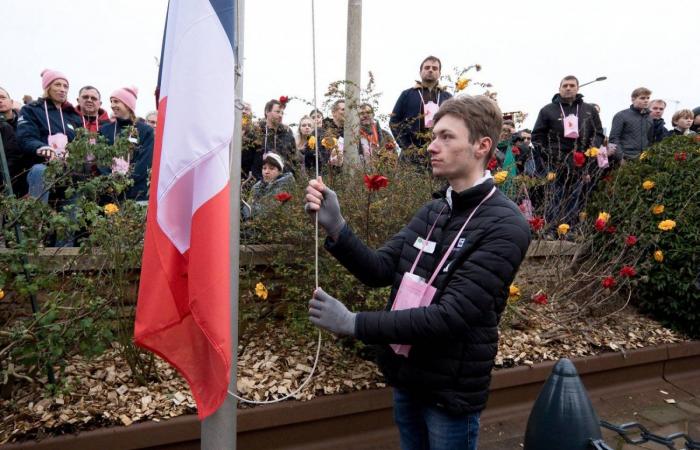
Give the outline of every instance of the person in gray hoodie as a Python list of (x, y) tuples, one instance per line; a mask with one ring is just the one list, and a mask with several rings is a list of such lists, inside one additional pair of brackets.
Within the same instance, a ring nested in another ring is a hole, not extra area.
[(648, 88), (641, 87), (634, 90), (631, 95), (632, 105), (628, 108), (617, 113), (613, 118), (612, 125), (609, 137), (609, 143), (614, 144), (615, 158), (625, 160), (638, 158), (643, 150), (650, 146), (653, 141), (653, 122), (648, 109), (651, 92)]

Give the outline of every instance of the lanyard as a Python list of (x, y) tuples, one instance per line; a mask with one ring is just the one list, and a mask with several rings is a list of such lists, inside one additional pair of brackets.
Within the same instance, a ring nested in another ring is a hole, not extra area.
[[(425, 105), (425, 103), (424, 99), (422, 95), (422, 89), (421, 87), (418, 91), (419, 95), (421, 99), (422, 104)], [(438, 88), (437, 101), (438, 106), (440, 103), (440, 95), (441, 93), (439, 89)]]
[[(48, 135), (51, 136), (52, 135), (51, 130), (49, 115), (48, 116), (47, 100), (45, 99), (44, 105), (47, 122), (48, 131)], [(63, 128), (63, 134), (66, 135), (66, 133), (65, 124), (62, 112), (62, 108), (57, 108), (59, 111), (61, 119), (61, 123)]]
[[(267, 149), (268, 135), (268, 128), (266, 124), (265, 127), (265, 134), (264, 147), (264, 151), (263, 153), (267, 152), (268, 148)], [(275, 130), (274, 139), (274, 145), (273, 150), (276, 154), (277, 150), (276, 148), (277, 138), (277, 134)]]
[[(565, 112), (564, 111), (561, 103), (558, 104), (560, 104), (560, 108), (562, 113), (562, 117), (565, 118), (566, 116)], [(579, 107), (578, 103), (576, 107), (576, 112), (575, 117), (578, 117)]]
[[(119, 125), (118, 121), (115, 120), (114, 124), (113, 139), (113, 146), (116, 142), (116, 138), (118, 125)], [(130, 161), (130, 152), (131, 154), (130, 150), (127, 154), (127, 157), (126, 162), (129, 163)], [(128, 138), (127, 136), (127, 140), (131, 138), (132, 136), (130, 131)]]
[(421, 247), (419, 252), (409, 272), (409, 273), (413, 274), (415, 269), (417, 266), (419, 260), (422, 255), (427, 242), (429, 241), (433, 231), (439, 219), (442, 215), (447, 205), (444, 205), (440, 211), (438, 216), (431, 227), (424, 241), (424, 243)]

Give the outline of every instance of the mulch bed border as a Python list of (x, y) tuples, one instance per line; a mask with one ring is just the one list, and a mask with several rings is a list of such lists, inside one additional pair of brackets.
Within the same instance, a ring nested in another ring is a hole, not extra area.
[[(359, 448), (370, 444), (376, 448), (396, 445), (397, 437), (392, 418), (392, 396), (390, 388), (315, 398), (306, 402), (287, 401), (279, 404), (238, 410), (238, 447), (244, 449), (288, 449)], [(606, 391), (629, 391), (660, 380), (679, 379), (694, 377), (700, 379), (700, 341), (690, 341), (629, 351), (604, 354), (573, 359), (583, 381), (590, 393), (599, 394)], [(128, 427), (113, 427), (41, 440), (3, 445), (2, 450), (47, 450), (52, 449), (93, 450), (167, 450), (200, 449), (200, 423), (194, 414), (156, 422), (137, 423)], [(532, 365), (494, 371), (489, 405), (482, 415), (482, 424), (506, 419), (530, 408), (555, 363), (549, 361)]]

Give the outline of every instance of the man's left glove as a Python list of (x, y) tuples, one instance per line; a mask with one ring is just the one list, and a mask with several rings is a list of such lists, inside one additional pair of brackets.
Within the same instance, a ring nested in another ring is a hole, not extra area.
[(339, 301), (326, 293), (319, 287), (314, 293), (314, 297), (309, 302), (309, 319), (314, 325), (327, 330), (335, 334), (342, 335), (354, 336), (355, 332), (355, 321), (356, 313), (351, 312)]

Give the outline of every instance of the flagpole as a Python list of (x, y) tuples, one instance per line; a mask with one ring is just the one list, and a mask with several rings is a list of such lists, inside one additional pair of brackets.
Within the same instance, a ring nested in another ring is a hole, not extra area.
[[(228, 392), (236, 392), (238, 335), (238, 308), (240, 245), (240, 191), (242, 124), (243, 60), (244, 12), (245, 0), (234, 0), (233, 20), (234, 30), (235, 93), (234, 97), (235, 107), (234, 129), (230, 149), (231, 154), (230, 163), (229, 190), (230, 222), (230, 316), (231, 350), (232, 358)], [(227, 395), (226, 399), (217, 411), (202, 422), (201, 437), (201, 450), (236, 449), (237, 423), (237, 402), (233, 396)]]

